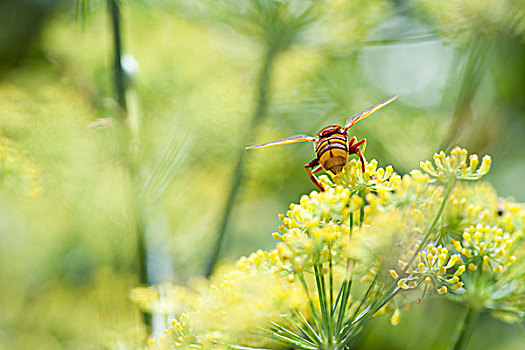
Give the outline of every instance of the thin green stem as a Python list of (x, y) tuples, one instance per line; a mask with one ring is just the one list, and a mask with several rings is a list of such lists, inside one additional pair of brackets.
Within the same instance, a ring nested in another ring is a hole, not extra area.
[(324, 333), (319, 320), (319, 316), (316, 310), (307, 284), (303, 274), (298, 272), (298, 276), (301, 283), (306, 293), (308, 300), (309, 305), (312, 315), (313, 318), (317, 328), (318, 328), (321, 333), (321, 337), (324, 338)]
[(359, 218), (359, 226), (362, 226), (364, 223), (364, 209), (365, 205), (364, 204), (360, 207)]
[[(342, 285), (341, 284), (340, 293), (342, 290), (342, 296), (341, 303), (338, 314), (334, 332), (336, 339), (338, 339), (342, 325), (346, 312), (348, 302), (351, 290), (352, 282), (350, 275), (350, 259), (347, 257), (346, 266), (345, 278)], [(352, 210), (349, 214), (349, 240), (351, 240), (354, 220)]]
[[(369, 295), (376, 283), (378, 278), (377, 274), (371, 282), (359, 304), (354, 313), (340, 332), (339, 336), (340, 335), (344, 334), (351, 326), (354, 320), (358, 318), (358, 314), (362, 307), (365, 303), (368, 298)], [(364, 311), (360, 314), (359, 315), (360, 315), (364, 313)]]
[(270, 322), (274, 328), (272, 331), (273, 332), (277, 334), (280, 334), (276, 332), (278, 332), (282, 333), (280, 335), (286, 336), (293, 340), (297, 342), (302, 343), (306, 346), (317, 346), (314, 343), (296, 334), (284, 327), (274, 322)]
[(117, 0), (108, 0), (108, 7), (110, 14), (113, 32), (114, 58), (113, 62), (114, 68), (114, 79), (118, 102), (122, 111), (126, 111), (126, 95), (125, 90), (126, 90), (124, 74), (122, 67), (122, 44), (121, 23), (120, 8)]
[(259, 348), (244, 346), (229, 344), (222, 344), (226, 346), (224, 347), (227, 348), (237, 350), (272, 350), (268, 348)]
[(343, 294), (341, 304), (338, 315), (334, 334), (336, 335), (336, 338), (339, 337), (340, 330), (344, 319), (349, 298), (351, 286), (351, 280), (347, 279), (345, 279), (341, 288), (342, 290), (343, 288)]
[(338, 292), (334, 303), (332, 307), (332, 314), (334, 314), (335, 315), (337, 308), (340, 304), (342, 302), (342, 298), (344, 290), (344, 285), (346, 281), (346, 278), (342, 283)]
[(468, 343), (470, 339), (475, 325), (478, 318), (480, 314), (480, 310), (469, 306), (453, 343), (449, 346), (449, 350), (463, 350), (467, 348)]
[(315, 346), (310, 346), (299, 342), (287, 337), (270, 331), (269, 333), (275, 338), (278, 340), (282, 341), (282, 342), (290, 344), (300, 349), (309, 350), (317, 350), (319, 349)]
[(349, 232), (350, 238), (351, 238), (353, 230), (353, 222), (354, 224), (353, 212), (350, 212), (349, 217), (349, 229), (350, 227)]
[(329, 324), (328, 326), (329, 317), (328, 319), (327, 301), (326, 292), (324, 284), (324, 277), (322, 273), (322, 267), (318, 263), (314, 265), (314, 271), (320, 306), (322, 318), (321, 322), (323, 327), (324, 333), (326, 335), (325, 340), (330, 342)]
[[(354, 321), (350, 323), (347, 329), (351, 329), (345, 336), (342, 341), (343, 346), (347, 346), (349, 341), (351, 340), (353, 335), (363, 327), (365, 323), (369, 321), (371, 317), (398, 293), (401, 288), (397, 287), (394, 290), (388, 293), (382, 298), (380, 303), (373, 303), (379, 305), (375, 308), (369, 307), (363, 312), (359, 315), (357, 317)], [(353, 328), (352, 327), (355, 324)]]
[(334, 276), (332, 262), (332, 242), (328, 243), (328, 269), (329, 275), (328, 273), (328, 278), (330, 297), (330, 304), (329, 302), (330, 310), (330, 319), (333, 319), (334, 313), (333, 314), (334, 302)]
[(332, 246), (331, 241), (328, 245), (329, 253), (329, 297), (330, 295), (329, 304), (329, 312), (330, 318), (329, 323), (330, 327), (329, 331), (330, 339), (332, 339), (333, 332), (333, 328), (334, 324), (333, 325), (334, 316), (333, 309), (334, 305), (333, 294), (333, 277), (332, 250)]
[(294, 322), (298, 325), (298, 326), (303, 332), (305, 334), (314, 342), (318, 344), (322, 344), (322, 342), (321, 338), (313, 328), (303, 314), (302, 314), (300, 310), (295, 310), (295, 313), (300, 316), (300, 320)]
[[(403, 270), (401, 275), (404, 275), (419, 253), (428, 242), (433, 232), (435, 227), (439, 221), (440, 218), (446, 206), (449, 197), (455, 184), (455, 177), (451, 176), (447, 183), (447, 187), (442, 201), (438, 211), (431, 224), (427, 229), (423, 237), (423, 238), (415, 252), (412, 255), (408, 263)], [(398, 278), (395, 283), (400, 279)]]
[[(145, 229), (146, 227), (146, 204), (141, 192), (140, 173), (140, 115), (138, 105), (138, 96), (132, 85), (127, 90), (128, 97), (125, 101), (129, 104), (124, 110), (127, 115), (126, 137), (127, 157), (127, 163), (132, 186), (131, 191), (132, 198), (131, 202), (134, 221), (134, 227), (136, 238), (137, 260), (137, 268), (139, 283), (144, 286), (149, 285), (149, 280), (147, 254), (147, 242)], [(143, 323), (149, 328), (151, 326), (151, 315), (146, 312), (142, 312)]]

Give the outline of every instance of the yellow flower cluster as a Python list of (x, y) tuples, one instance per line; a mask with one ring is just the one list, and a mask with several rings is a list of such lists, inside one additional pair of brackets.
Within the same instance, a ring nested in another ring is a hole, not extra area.
[(274, 233), (273, 237), (281, 241), (277, 246), (277, 251), (280, 259), (288, 270), (295, 272), (300, 272), (317, 262), (324, 261), (331, 253), (333, 258), (340, 257), (349, 240), (350, 224), (348, 220), (350, 212), (363, 205), (363, 201), (358, 197), (351, 197), (349, 189), (339, 186), (334, 188), (329, 186), (325, 192), (313, 192), (308, 196), (303, 196), (298, 204), (292, 204), (288, 212), (280, 217), (284, 224), (280, 226), (281, 233)]
[(502, 272), (505, 266), (516, 262), (516, 256), (510, 254), (515, 250), (516, 243), (523, 237), (523, 233), (519, 230), (512, 235), (498, 227), (484, 226), (480, 224), (466, 228), (463, 234), (461, 242), (453, 239), (450, 241), (456, 250), (468, 259), (469, 263), (469, 270), (475, 270), (479, 267), (489, 268), (497, 273)]
[[(363, 174), (359, 162), (351, 160), (340, 175), (319, 177), (326, 190), (305, 195), (284, 214), (279, 217), (282, 224), (273, 236), (278, 242), (275, 249), (268, 251), (260, 250), (238, 260), (236, 264), (216, 274), (208, 284), (195, 290), (175, 286), (138, 288), (132, 292), (132, 299), (147, 310), (180, 315), (167, 330), (164, 338), (151, 342), (155, 346), (166, 344), (173, 348), (215, 348), (267, 346), (268, 339), (252, 330), (263, 329), (283, 344), (298, 348), (324, 348), (327, 343), (344, 347), (353, 326), (363, 319), (390, 312), (392, 325), (400, 322), (400, 311), (396, 295), (401, 291), (423, 288), (423, 296), (429, 290), (467, 300), (475, 289), (485, 298), (483, 305), (518, 313), (523, 302), (514, 297), (525, 292), (523, 273), (512, 271), (512, 267), (522, 265), (525, 255), (523, 248), (523, 232), (525, 225), (525, 206), (497, 198), (494, 188), (487, 184), (472, 184), (455, 180), (477, 180), (490, 169), (490, 157), (484, 157), (480, 165), (476, 155), (469, 155), (464, 149), (455, 148), (448, 157), (443, 153), (435, 154), (434, 163), (422, 162), (423, 172), (418, 170), (402, 177), (393, 172), (392, 167), (378, 168), (375, 160), (369, 162)], [(479, 266), (490, 267), (489, 278), (477, 279), (472, 276), (488, 270)], [(501, 290), (506, 290), (508, 295), (501, 297)], [(364, 295), (353, 295), (367, 289)], [(348, 318), (353, 313), (359, 320)]]
[(277, 250), (275, 249), (269, 252), (260, 250), (251, 254), (247, 257), (241, 257), (236, 263), (236, 268), (242, 271), (249, 272), (257, 273), (259, 271), (265, 271), (275, 273), (279, 272), (283, 270), (282, 266), (282, 262), (279, 257)]
[[(361, 163), (352, 158), (344, 168), (342, 172), (332, 177), (335, 184), (351, 190), (352, 194), (359, 193), (369, 193), (373, 190), (393, 190), (401, 180), (399, 175), (394, 172), (392, 166), (388, 166), (384, 168), (378, 167), (378, 162), (374, 159), (365, 165), (365, 173), (361, 172)], [(324, 177), (325, 184), (333, 186), (328, 179)]]
[[(446, 294), (449, 288), (453, 290), (461, 288), (463, 284), (459, 277), (465, 270), (465, 267), (459, 255), (449, 255), (448, 249), (441, 246), (435, 247), (430, 243), (425, 250), (418, 253), (416, 258), (412, 264), (407, 268), (408, 262), (404, 259), (399, 260), (399, 265), (402, 270), (406, 270), (407, 277), (400, 278), (396, 270), (390, 270), (392, 277), (396, 279), (398, 286), (404, 289), (414, 289), (424, 282), (425, 286), (425, 291), (427, 286), (435, 288), (439, 294)], [(413, 252), (409, 252), (408, 256), (412, 256)], [(418, 249), (417, 245), (414, 250)]]
[(508, 200), (501, 200), (496, 211), (496, 216), (495, 220), (496, 225), (511, 234), (520, 231), (522, 236), (522, 234), (525, 230), (525, 205), (521, 204)]
[[(369, 281), (373, 279), (381, 267), (394, 266), (401, 255), (406, 255), (406, 248), (421, 232), (418, 226), (419, 222), (420, 216), (411, 209), (402, 209), (394, 208), (387, 211), (375, 213), (367, 216), (366, 224), (353, 229), (351, 242), (348, 246), (347, 253), (350, 258), (357, 263), (354, 267), (355, 272), (362, 273), (362, 281)], [(388, 278), (386, 282), (391, 282)]]
[(335, 263), (340, 263), (346, 261), (351, 232), (357, 225), (358, 220), (363, 220), (358, 212), (361, 209), (370, 211), (371, 203), (365, 204), (365, 198), (373, 202), (374, 193), (380, 192), (385, 195), (396, 188), (401, 182), (401, 178), (394, 172), (392, 167), (378, 168), (378, 162), (374, 160), (367, 164), (364, 174), (361, 170), (360, 163), (352, 159), (344, 168), (341, 173), (333, 177), (333, 182), (325, 176), (321, 176), (320, 180), (326, 189), (322, 192), (313, 192), (309, 195), (302, 196), (299, 204), (292, 204), (286, 215), (280, 215), (279, 219), (284, 223), (279, 228), (281, 233), (274, 233), (273, 237), (281, 241), (277, 246), (277, 251), (287, 270), (291, 272), (301, 272), (310, 267), (315, 263), (322, 263), (330, 259)]
[[(183, 313), (177, 320), (173, 320), (168, 327), (164, 330), (164, 334), (157, 339), (153, 338), (148, 339), (147, 346), (148, 349), (164, 349), (181, 348), (200, 347), (198, 338), (193, 334), (192, 330), (186, 321), (187, 315)], [(221, 334), (214, 334), (216, 339), (211, 339), (211, 336), (206, 337), (210, 344), (219, 343)], [(216, 347), (209, 346), (210, 349)]]
[[(181, 316), (173, 320), (163, 336), (149, 341), (149, 347), (153, 349), (162, 348), (194, 348), (213, 349), (228, 348), (232, 344), (243, 344), (247, 346), (259, 346), (269, 341), (255, 331), (259, 326), (267, 324), (271, 321), (287, 322), (293, 310), (302, 310), (307, 301), (306, 296), (297, 283), (290, 280), (273, 268), (273, 262), (279, 264), (276, 259), (276, 252), (266, 252), (260, 251), (239, 260), (236, 265), (223, 268), (222, 274), (215, 275), (207, 286), (201, 286), (186, 294), (187, 288), (173, 285), (165, 285), (166, 294), (173, 303), (179, 302), (181, 307), (186, 306), (187, 310), (180, 314), (180, 308), (173, 314)], [(146, 300), (151, 299), (151, 294), (158, 300), (158, 287), (152, 287), (135, 289), (132, 296), (133, 300), (140, 302), (142, 297), (146, 296)], [(147, 305), (157, 307), (150, 300)], [(191, 302), (183, 300), (188, 296)], [(149, 311), (156, 312), (155, 308)]]
[(434, 165), (429, 161), (421, 162), (420, 165), (423, 170), (432, 177), (444, 183), (445, 183), (452, 177), (453, 177), (459, 180), (478, 180), (490, 170), (491, 162), (492, 161), (490, 156), (484, 156), (478, 169), (479, 159), (476, 154), (471, 154), (468, 158), (469, 161), (467, 165), (467, 158), (468, 154), (467, 150), (456, 146), (451, 152), (450, 156), (446, 156), (444, 152), (434, 154)]
[(451, 237), (460, 238), (462, 234), (463, 228), (472, 225), (476, 225), (481, 222), (487, 223), (496, 217), (498, 204), (497, 196), (493, 187), (486, 183), (479, 182), (474, 184), (467, 184), (459, 183), (454, 190), (449, 199), (448, 209), (445, 215), (446, 229), (451, 235)]

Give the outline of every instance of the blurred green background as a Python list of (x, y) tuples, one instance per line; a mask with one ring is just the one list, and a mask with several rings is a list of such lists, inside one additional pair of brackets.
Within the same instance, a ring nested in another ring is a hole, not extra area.
[[(501, 0), (282, 1), (272, 0), (150, 0), (120, 1), (0, 0), (0, 70), (0, 349), (130, 349), (140, 347), (145, 330), (140, 313), (128, 299), (130, 289), (142, 283), (183, 282), (204, 274), (221, 225), (226, 232), (219, 258), (228, 262), (260, 248), (271, 249), (275, 244), (270, 234), (278, 228), (277, 214), (314, 188), (302, 166), (315, 157), (310, 144), (300, 144), (245, 152), (244, 146), (301, 133), (314, 135), (324, 126), (343, 123), (348, 116), (397, 93), (399, 100), (349, 130), (353, 136), (368, 138), (367, 159), (376, 158), (382, 166), (390, 164), (402, 175), (436, 152), (458, 144), (474, 153), (492, 155), (494, 162), (489, 178), (501, 196), (525, 199), (525, 1)], [(377, 318), (354, 347), (365, 349), (444, 349), (464, 309), (448, 302), (429, 300), (405, 313), (399, 326), (391, 327), (386, 319)], [(524, 339), (516, 328), (485, 316), (476, 329), (470, 349), (523, 349)], [(116, 97), (111, 3), (119, 5), (126, 106)]]

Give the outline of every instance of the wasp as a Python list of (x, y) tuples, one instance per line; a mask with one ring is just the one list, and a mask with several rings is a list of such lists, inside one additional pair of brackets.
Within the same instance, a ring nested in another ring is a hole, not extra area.
[[(317, 179), (314, 174), (322, 169), (335, 175), (341, 172), (343, 168), (346, 164), (350, 155), (357, 154), (361, 162), (362, 171), (365, 172), (365, 160), (363, 154), (366, 148), (367, 141), (365, 137), (360, 141), (354, 136), (349, 140), (348, 130), (361, 120), (385, 106), (398, 98), (398, 94), (349, 117), (346, 122), (344, 127), (333, 125), (324, 128), (314, 137), (302, 134), (291, 136), (286, 138), (252, 146), (246, 147), (246, 149), (251, 149), (303, 142), (314, 142), (314, 150), (317, 157), (304, 166), (309, 176), (312, 181), (320, 191), (324, 191), (323, 187)], [(358, 147), (362, 146), (362, 150)]]

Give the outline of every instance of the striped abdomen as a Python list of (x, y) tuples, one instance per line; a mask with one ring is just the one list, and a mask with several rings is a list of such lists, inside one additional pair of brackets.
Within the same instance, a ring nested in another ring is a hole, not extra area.
[(338, 174), (347, 163), (349, 153), (348, 146), (348, 138), (347, 134), (341, 126), (328, 126), (320, 131), (315, 141), (314, 148), (319, 163), (325, 170), (330, 171), (335, 174)]

